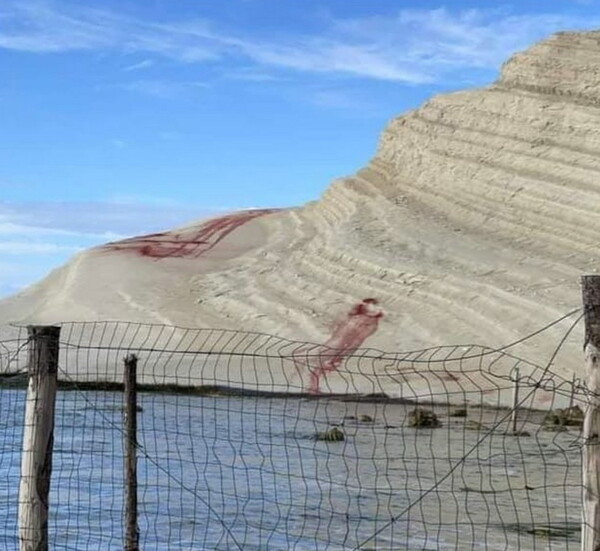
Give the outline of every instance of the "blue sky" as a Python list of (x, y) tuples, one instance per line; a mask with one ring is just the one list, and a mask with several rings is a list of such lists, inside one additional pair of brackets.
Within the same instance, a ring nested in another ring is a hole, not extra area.
[(167, 228), (214, 213), (239, 208), (297, 205), (318, 197), (333, 178), (351, 173), (373, 156), (382, 127), (391, 119), (437, 93), (493, 82), (504, 58), (555, 31), (600, 27), (600, 2), (586, 0), (522, 1), (512, 3), (414, 0), (95, 0), (1, 0), (0, 11), (0, 296), (12, 293), (37, 279), (81, 249), (107, 240)]

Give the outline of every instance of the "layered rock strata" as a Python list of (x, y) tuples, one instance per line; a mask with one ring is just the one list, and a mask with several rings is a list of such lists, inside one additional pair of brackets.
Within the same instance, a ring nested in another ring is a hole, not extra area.
[[(213, 327), (262, 332), (353, 351), (360, 346), (395, 351), (458, 343), (477, 343), (494, 348), (515, 341), (580, 306), (579, 276), (598, 271), (600, 238), (600, 32), (558, 34), (511, 58), (503, 67), (499, 81), (486, 88), (434, 97), (420, 108), (394, 119), (384, 131), (373, 161), (355, 175), (335, 181), (318, 201), (294, 209), (240, 212), (178, 230), (115, 243), (84, 252), (38, 284), (0, 303), (0, 320), (45, 323), (61, 321), (119, 319), (194, 327)], [(517, 355), (544, 366), (574, 319), (570, 318), (512, 350)], [(579, 327), (570, 335), (551, 369), (567, 378), (582, 371)], [(335, 378), (323, 367), (322, 377)]]

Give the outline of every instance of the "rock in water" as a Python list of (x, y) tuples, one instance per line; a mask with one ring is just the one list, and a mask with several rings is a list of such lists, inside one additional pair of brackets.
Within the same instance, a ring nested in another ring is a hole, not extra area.
[[(397, 377), (375, 387), (366, 378), (354, 377), (352, 389), (334, 372), (348, 368), (347, 359), (357, 348), (368, 346), (390, 351), (411, 350), (457, 342), (473, 342), (495, 348), (518, 339), (580, 305), (579, 276), (599, 269), (600, 222), (600, 32), (560, 33), (511, 58), (503, 67), (499, 80), (487, 88), (436, 96), (420, 107), (393, 120), (383, 132), (376, 156), (355, 175), (335, 181), (319, 200), (294, 209), (242, 211), (168, 232), (113, 243), (84, 252), (34, 286), (0, 303), (0, 321), (50, 322), (112, 319), (257, 331), (320, 344), (332, 351), (326, 359), (305, 358), (301, 353), (290, 365), (306, 392), (378, 392), (423, 395), (461, 383), (459, 373), (453, 381), (413, 381), (401, 393)], [(512, 353), (543, 365), (564, 334), (570, 320), (513, 349)], [(562, 366), (568, 375), (582, 369), (579, 334), (574, 333), (563, 347)], [(496, 363), (494, 369), (505, 375), (513, 366)], [(544, 393), (536, 393), (537, 407), (544, 407)]]
[(442, 425), (434, 411), (423, 408), (416, 408), (410, 412), (408, 416), (408, 426), (416, 428), (436, 428)]
[(559, 408), (548, 412), (544, 419), (544, 425), (548, 427), (558, 426), (562, 427), (567, 426), (583, 427), (584, 419), (584, 411), (577, 405), (572, 407), (563, 409)]
[(345, 440), (345, 435), (343, 431), (338, 427), (333, 427), (325, 431), (317, 433), (315, 437), (317, 441), (339, 442)]

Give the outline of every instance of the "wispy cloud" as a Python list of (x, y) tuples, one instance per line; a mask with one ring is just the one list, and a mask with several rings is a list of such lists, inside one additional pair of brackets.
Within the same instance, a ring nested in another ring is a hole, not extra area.
[(235, 68), (225, 73), (224, 77), (229, 79), (242, 81), (262, 83), (265, 82), (276, 82), (284, 80), (281, 76), (276, 75), (267, 72), (262, 69), (255, 67), (238, 67), (240, 68)]
[(123, 68), (123, 71), (127, 72), (136, 71), (148, 68), (156, 64), (153, 60), (147, 59), (137, 63), (127, 66)]
[(6, 0), (0, 8), (0, 17), (3, 21), (3, 28), (0, 34), (0, 46), (9, 49), (39, 53), (90, 50), (118, 51), (128, 53), (149, 52), (186, 61), (202, 61), (218, 57), (217, 38), (208, 33), (206, 24), (199, 20), (185, 25), (191, 25), (189, 30), (156, 22), (141, 20), (116, 12), (77, 5), (73, 3), (38, 0)]
[(74, 237), (80, 239), (84, 239), (104, 241), (114, 240), (126, 237), (125, 235), (109, 231), (96, 233), (92, 232), (78, 231), (49, 227), (45, 227), (11, 222), (2, 220), (10, 220), (10, 216), (0, 215), (0, 240), (9, 237), (15, 236), (31, 238), (41, 238), (48, 239)]
[[(183, 63), (199, 63), (208, 61), (227, 62), (227, 72), (236, 67), (254, 67), (248, 78), (274, 74), (263, 68), (308, 73), (325, 73), (418, 84), (437, 81), (456, 74), (457, 70), (480, 69), (493, 70), (510, 54), (557, 30), (591, 28), (600, 25), (600, 16), (588, 17), (564, 14), (515, 14), (507, 10), (487, 8), (460, 11), (444, 9), (402, 9), (379, 16), (349, 19), (331, 17), (328, 25), (319, 34), (300, 34), (294, 30), (283, 37), (255, 36), (243, 31), (218, 29), (214, 23), (206, 20), (194, 20), (161, 22), (145, 20), (118, 12), (90, 8), (70, 2), (49, 2), (26, 0), (5, 0), (0, 10), (3, 26), (0, 32), (0, 47), (29, 52), (61, 52), (79, 50), (101, 50), (159, 56)], [(146, 83), (145, 90), (160, 96), (166, 92), (159, 86)], [(132, 71), (148, 67), (152, 62), (147, 59), (124, 69)]]
[(110, 240), (117, 236), (128, 236), (172, 227), (186, 221), (196, 220), (218, 211), (218, 208), (187, 205), (161, 198), (124, 196), (112, 198), (106, 201), (74, 202), (0, 202), (0, 235), (56, 236), (75, 237), (93, 240)]
[(41, 254), (44, 255), (54, 255), (58, 253), (64, 253), (73, 254), (82, 250), (83, 250), (83, 247), (68, 245), (62, 245), (54, 243), (38, 243), (26, 241), (0, 241), (0, 254), (19, 255)]

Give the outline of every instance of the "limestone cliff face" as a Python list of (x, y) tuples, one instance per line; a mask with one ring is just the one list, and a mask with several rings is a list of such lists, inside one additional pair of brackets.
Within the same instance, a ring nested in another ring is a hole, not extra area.
[(514, 56), (504, 65), (498, 86), (505, 88), (533, 92), (538, 94), (562, 97), (584, 104), (598, 105), (600, 101), (600, 85), (598, 79), (600, 72), (600, 31), (582, 33), (559, 33), (525, 51)]
[[(179, 230), (89, 250), (36, 286), (0, 304), (1, 320), (56, 321), (79, 319), (127, 319), (203, 327), (223, 327), (271, 333), (290, 338), (325, 343), (334, 338), (341, 319), (362, 304), (377, 305), (377, 325), (370, 318), (368, 335), (358, 344), (389, 350), (405, 350), (450, 343), (473, 342), (494, 347), (511, 342), (579, 306), (579, 276), (599, 268), (600, 226), (600, 32), (558, 34), (508, 60), (497, 82), (487, 88), (434, 97), (420, 108), (393, 120), (383, 132), (376, 157), (359, 174), (333, 182), (320, 200), (295, 209), (240, 213)], [(566, 322), (520, 348), (520, 354), (541, 363), (554, 351), (567, 326)], [(582, 365), (578, 330), (556, 362), (567, 376)]]

